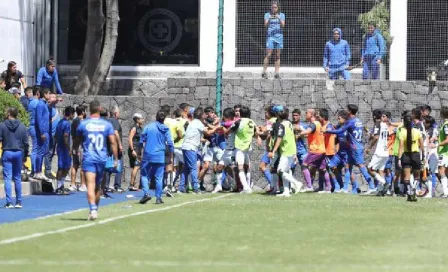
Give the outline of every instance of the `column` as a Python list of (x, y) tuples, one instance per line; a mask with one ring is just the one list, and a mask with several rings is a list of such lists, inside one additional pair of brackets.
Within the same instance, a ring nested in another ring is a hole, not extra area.
[(407, 73), (407, 24), (408, 0), (391, 0), (390, 15), (390, 29), (393, 40), (390, 50), (390, 56), (389, 79), (392, 81), (406, 81)]

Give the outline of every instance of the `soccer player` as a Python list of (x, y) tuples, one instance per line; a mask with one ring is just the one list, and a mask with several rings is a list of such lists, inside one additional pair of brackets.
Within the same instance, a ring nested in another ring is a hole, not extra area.
[(30, 101), (28, 107), (28, 113), (30, 121), (29, 132), (32, 144), (30, 160), (31, 158), (31, 178), (32, 176), (33, 178), (36, 173), (36, 162), (38, 146), (35, 125), (36, 127), (36, 112), (37, 106), (39, 102), (40, 96), (40, 87), (38, 86), (34, 86), (33, 89), (33, 96), (34, 96)]
[(100, 186), (103, 176), (108, 155), (106, 142), (109, 143), (112, 151), (114, 162), (114, 167), (118, 167), (118, 145), (114, 130), (111, 123), (101, 118), (100, 117), (101, 104), (95, 100), (90, 103), (90, 117), (81, 122), (77, 130), (77, 136), (74, 143), (74, 150), (76, 151), (82, 142), (83, 149), (82, 168), (84, 172), (87, 185), (87, 195), (90, 211), (88, 218), (88, 220), (96, 220), (98, 217), (98, 207), (101, 193)]
[(143, 116), (139, 113), (135, 113), (133, 116), (134, 125), (131, 128), (129, 132), (128, 141), (129, 146), (128, 151), (130, 166), (132, 168), (131, 177), (129, 188), (129, 191), (138, 191), (139, 186), (135, 186), (137, 174), (140, 168), (140, 164), (138, 151), (141, 135), (143, 131), (143, 124), (144, 120)]
[[(69, 190), (74, 191), (76, 191), (76, 177), (78, 170), (81, 166), (81, 160), (82, 162), (81, 154), (79, 154), (77, 149), (76, 152), (73, 152), (72, 157), (71, 180), (71, 184)], [(82, 105), (76, 108), (76, 112), (77, 116), (72, 122), (71, 127), (71, 134), (73, 141), (76, 137), (76, 131), (78, 127), (82, 120), (86, 119), (86, 107)], [(83, 192), (87, 191), (87, 190), (84, 173), (83, 171), (80, 171), (81, 185), (78, 190)], [(74, 151), (73, 146), (72, 147), (72, 151)]]
[(35, 128), (37, 140), (37, 154), (36, 159), (35, 178), (44, 181), (50, 180), (42, 173), (43, 160), (49, 151), (50, 132), (50, 123), (49, 125), (50, 115), (49, 108), (47, 102), (50, 98), (50, 89), (46, 88), (40, 90), (40, 98), (36, 108)]
[[(407, 201), (415, 202), (417, 201), (416, 194), (416, 185), (420, 179), (421, 161), (421, 153), (423, 150), (423, 138), (420, 131), (413, 127), (412, 120), (411, 116), (408, 115), (404, 117), (403, 123), (404, 129), (400, 133), (399, 161), (399, 165), (403, 167), (404, 173), (404, 183), (407, 188)], [(411, 182), (411, 168), (414, 176), (414, 182)]]
[(427, 158), (426, 167), (429, 171), (431, 178), (431, 182), (427, 180), (427, 190), (426, 194), (423, 198), (431, 198), (435, 195), (435, 191), (437, 180), (437, 175), (436, 177), (438, 162), (438, 155), (437, 151), (438, 143), (438, 129), (434, 128), (435, 120), (432, 116), (427, 115), (423, 117), (426, 132), (425, 143), (424, 141), (425, 151), (425, 158)]
[[(259, 133), (257, 139), (260, 143), (264, 137), (266, 140), (268, 136), (272, 129), (273, 125), (277, 119), (276, 114), (273, 109), (273, 106), (266, 106), (265, 109), (265, 115), (266, 123), (264, 127), (258, 127)], [(271, 188), (270, 187), (271, 192), (274, 188), (272, 178), (272, 173), (276, 172), (276, 170), (273, 172), (274, 169), (268, 169), (267, 166), (271, 163), (268, 154), (268, 149), (273, 147), (272, 139), (266, 142), (267, 148), (262, 157), (259, 166), (259, 170), (263, 173)]]
[(56, 104), (59, 102), (55, 93), (50, 93), (50, 99), (48, 100), (48, 104), (50, 116), (49, 124), (50, 126), (50, 131), (49, 146), (47, 154), (44, 158), (45, 170), (45, 175), (47, 178), (52, 180), (57, 178), (53, 174), (51, 169), (52, 165), (52, 160), (55, 153), (56, 142), (55, 139), (56, 130), (57, 126), (60, 121), (61, 117), (56, 108)]
[(241, 118), (240, 111), (240, 110), (242, 107), (242, 105), (240, 104), (238, 104), (234, 106), (235, 118), (237, 120)]
[[(156, 115), (156, 122), (153, 122), (145, 127), (140, 140), (140, 144), (143, 148), (142, 167), (141, 167), (144, 196), (140, 201), (141, 204), (146, 204), (151, 198), (149, 194), (149, 185), (148, 181), (154, 177), (156, 184), (156, 189), (155, 193), (156, 199), (156, 204), (163, 204), (162, 197), (163, 180), (165, 167), (173, 163), (174, 146), (170, 130), (164, 123), (166, 116), (165, 111), (161, 110)], [(168, 156), (166, 154), (166, 148), (169, 152)], [(167, 157), (170, 161), (166, 161)]]
[(439, 158), (439, 174), (440, 174), (443, 193), (442, 197), (447, 198), (448, 196), (448, 180), (447, 176), (448, 170), (448, 107), (443, 106), (440, 111), (441, 118), (444, 119), (440, 129), (439, 136), (439, 146), (438, 150)]
[(352, 170), (352, 166), (358, 166), (364, 178), (368, 183), (369, 187), (369, 190), (374, 190), (375, 186), (373, 180), (370, 175), (364, 163), (364, 147), (362, 139), (363, 137), (363, 124), (356, 116), (359, 107), (353, 104), (349, 104), (347, 107), (349, 114), (350, 119), (345, 122), (343, 126), (338, 129), (334, 130), (326, 131), (326, 133), (335, 134), (339, 134), (347, 131), (347, 138), (350, 145), (350, 149), (348, 153), (348, 162), (350, 169), (349, 168), (351, 174)]
[(271, 11), (264, 14), (264, 25), (267, 29), (267, 39), (266, 44), (267, 54), (264, 59), (263, 73), (262, 77), (266, 79), (268, 74), (266, 74), (270, 58), (274, 50), (276, 59), (275, 62), (275, 78), (279, 80), (280, 59), (281, 49), (283, 49), (283, 29), (285, 26), (285, 14), (280, 12), (279, 11), (279, 5), (278, 1), (272, 1)]
[[(174, 167), (174, 160), (170, 160), (170, 154), (174, 152), (170, 152), (168, 145), (165, 152), (166, 154), (165, 162), (167, 163), (165, 169), (164, 179), (166, 180), (166, 185), (165, 192), (168, 197), (172, 197), (172, 191), (174, 191), (174, 180), (176, 173)], [(170, 134), (173, 142), (177, 142), (182, 136), (182, 130), (179, 126), (179, 124), (176, 119), (171, 118), (171, 110), (169, 105), (163, 105), (160, 110), (165, 113), (164, 124), (170, 130)]]
[[(324, 138), (326, 153), (326, 161), (328, 162), (336, 153), (336, 135), (326, 134), (325, 133)], [(316, 119), (320, 122), (323, 131), (329, 130), (333, 130), (334, 126), (329, 121), (329, 114), (328, 110), (324, 109), (319, 109), (316, 115)], [(332, 188), (329, 175), (329, 171), (325, 172), (325, 176), (319, 175), (319, 193), (331, 193)], [(338, 182), (333, 184), (335, 190), (340, 190), (340, 186)], [(326, 183), (326, 187), (324, 191), (323, 184)]]
[[(183, 158), (182, 147), (183, 142), (186, 129), (188, 126), (188, 120), (182, 116), (184, 112), (182, 109), (178, 109), (174, 112), (174, 116), (179, 128), (181, 132), (181, 137), (176, 139), (174, 139), (174, 166), (177, 171), (176, 174), (174, 182), (179, 178), (179, 176), (183, 177), (183, 166), (184, 162)], [(173, 191), (176, 187), (174, 186)]]
[(294, 189), (296, 194), (298, 193), (303, 185), (303, 183), (299, 182), (294, 178), (292, 174), (291, 167), (294, 161), (296, 154), (296, 149), (295, 138), (293, 129), (292, 125), (288, 119), (289, 115), (289, 111), (286, 107), (282, 107), (282, 109), (277, 113), (278, 119), (278, 129), (275, 131), (273, 131), (273, 137), (275, 140), (273, 148), (270, 151), (268, 155), (271, 160), (279, 151), (279, 161), (277, 169), (278, 177), (282, 177), (284, 190), (282, 194), (278, 194), (277, 196), (282, 197), (290, 197), (290, 192), (289, 185)]
[(256, 130), (256, 126), (253, 120), (250, 119), (251, 115), (251, 112), (249, 108), (243, 105), (240, 109), (241, 118), (234, 123), (231, 128), (235, 133), (235, 160), (238, 167), (239, 177), (241, 183), (243, 187), (242, 193), (246, 193), (248, 194), (252, 193), (251, 185), (251, 181), (250, 158), (250, 152), (253, 138), (255, 134)]
[(297, 166), (296, 164), (300, 165), (300, 167), (303, 167), (303, 162), (308, 152), (306, 144), (304, 138), (300, 137), (300, 132), (306, 129), (307, 125), (303, 122), (300, 121), (301, 117), (301, 113), (300, 109), (294, 109), (292, 112), (292, 124), (296, 141), (297, 159), (297, 163), (294, 164), (292, 168), (293, 172)]
[(58, 158), (58, 170), (56, 180), (57, 178), (57, 185), (56, 194), (63, 195), (69, 194), (64, 191), (64, 181), (72, 165), (71, 153), (70, 151), (71, 147), (70, 138), (70, 121), (73, 119), (75, 111), (73, 107), (67, 106), (64, 111), (64, 116), (62, 120), (58, 122), (56, 129), (55, 137), (56, 143), (56, 150)]
[[(14, 107), (9, 107), (6, 112), (6, 120), (0, 124), (0, 141), (2, 145), (3, 154), (2, 152), (3, 175), (6, 198), (6, 203), (5, 208), (9, 209), (14, 208), (22, 208), (22, 196), (21, 173), (23, 162), (26, 158), (28, 154), (28, 135), (25, 126), (17, 119), (18, 113), (18, 109)], [(16, 197), (15, 207), (12, 203), (12, 195), (11, 180), (14, 180)]]

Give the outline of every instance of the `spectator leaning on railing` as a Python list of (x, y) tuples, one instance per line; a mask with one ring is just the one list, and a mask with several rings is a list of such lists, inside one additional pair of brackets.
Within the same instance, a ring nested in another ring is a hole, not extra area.
[(375, 28), (375, 23), (370, 22), (368, 28), (368, 33), (363, 36), (362, 47), (362, 54), (361, 63), (363, 63), (363, 79), (369, 79), (377, 80), (379, 77), (379, 69), (382, 62), (383, 57), (386, 52), (386, 44), (384, 39), (379, 30)]
[(15, 83), (19, 84), (19, 90), (22, 86), (23, 89), (27, 88), (23, 73), (19, 70), (17, 70), (17, 66), (15, 61), (10, 61), (7, 66), (7, 70), (3, 71), (0, 77), (4, 80), (5, 80), (6, 85), (5, 90), (8, 90), (13, 87), (14, 82)]
[(55, 85), (57, 90), (57, 94), (63, 94), (62, 88), (61, 88), (58, 76), (58, 73), (56, 69), (56, 65), (55, 61), (51, 58), (46, 62), (46, 66), (41, 68), (40, 69), (37, 75), (36, 84), (37, 85), (41, 86), (43, 88), (47, 88), (51, 89), (53, 88), (53, 84)]

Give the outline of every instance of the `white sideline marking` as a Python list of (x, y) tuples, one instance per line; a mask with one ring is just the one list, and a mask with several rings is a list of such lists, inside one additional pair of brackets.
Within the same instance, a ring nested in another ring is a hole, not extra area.
[(250, 262), (246, 263), (236, 262), (210, 261), (195, 262), (157, 261), (140, 260), (118, 261), (79, 261), (61, 260), (57, 261), (51, 260), (40, 260), (19, 259), (15, 260), (0, 260), (0, 266), (20, 266), (27, 265), (50, 266), (93, 266), (102, 265), (113, 266), (117, 265), (171, 267), (183, 267), (187, 266), (192, 267), (248, 267), (271, 268), (330, 268), (363, 269), (369, 268), (372, 269), (388, 270), (393, 269), (419, 270), (424, 269), (443, 269), (447, 267), (441, 264), (394, 264), (396, 265), (371, 264), (367, 263), (363, 264), (326, 264), (292, 263), (264, 263)]
[(77, 212), (85, 210), (88, 210), (88, 208), (80, 208), (82, 209), (73, 210), (59, 213), (53, 214), (48, 215), (31, 219), (27, 220), (28, 221), (40, 220), (58, 216), (66, 215)]
[(32, 239), (44, 236), (60, 233), (64, 233), (69, 231), (81, 229), (86, 228), (97, 225), (101, 225), (122, 219), (140, 215), (152, 213), (169, 210), (175, 208), (181, 207), (186, 205), (193, 204), (212, 200), (219, 199), (232, 195), (230, 194), (224, 194), (224, 195), (216, 197), (209, 198), (185, 202), (170, 206), (158, 209), (154, 209), (142, 211), (134, 213), (110, 218), (102, 220), (101, 219), (95, 222), (74, 226), (52, 231), (35, 233), (33, 234), (19, 237), (2, 240), (0, 241), (0, 245), (10, 244), (18, 242)]

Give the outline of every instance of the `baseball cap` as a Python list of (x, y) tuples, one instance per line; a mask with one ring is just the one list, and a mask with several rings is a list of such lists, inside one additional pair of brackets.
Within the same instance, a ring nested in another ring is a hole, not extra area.
[(138, 113), (136, 113), (133, 115), (133, 119), (143, 119), (143, 118), (142, 114)]
[(191, 114), (189, 115), (193, 116), (195, 109), (196, 108), (192, 107), (189, 109), (189, 113), (187, 114)]
[(275, 112), (279, 112), (284, 110), (284, 107), (280, 105), (277, 105), (273, 107), (273, 111)]
[(9, 89), (9, 92), (12, 94), (21, 94), (20, 90), (18, 88), (14, 87), (13, 87)]

